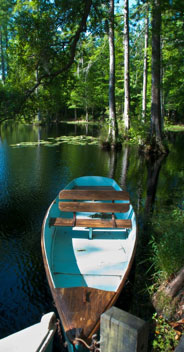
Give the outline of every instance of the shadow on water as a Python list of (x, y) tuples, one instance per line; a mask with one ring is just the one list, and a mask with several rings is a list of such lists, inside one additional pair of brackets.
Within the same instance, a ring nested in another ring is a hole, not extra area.
[(130, 198), (136, 213), (139, 232), (137, 250), (135, 260), (127, 282), (117, 302), (117, 306), (147, 320), (152, 316), (153, 309), (147, 292), (147, 288), (151, 282), (149, 255), (149, 245), (152, 220), (161, 207), (167, 208), (167, 204), (177, 204), (183, 200), (184, 174), (184, 162), (182, 154), (183, 139), (181, 134), (169, 140), (170, 146), (170, 152), (166, 159), (146, 160), (139, 152), (137, 146), (124, 146), (121, 151), (107, 152), (96, 146), (88, 145), (84, 146), (65, 144), (50, 148), (42, 146), (18, 148), (14, 149), (9, 145), (26, 141), (33, 141), (70, 134), (96, 134), (96, 130), (87, 130), (83, 127), (62, 125), (51, 127), (22, 126), (18, 125), (1, 128), (0, 139), (0, 267), (0, 338), (40, 321), (42, 314), (55, 309), (46, 279), (43, 265), (40, 244), (40, 235), (42, 222), (46, 211), (51, 202), (63, 187), (76, 177), (88, 175), (99, 175), (113, 178), (125, 189), (130, 193)]

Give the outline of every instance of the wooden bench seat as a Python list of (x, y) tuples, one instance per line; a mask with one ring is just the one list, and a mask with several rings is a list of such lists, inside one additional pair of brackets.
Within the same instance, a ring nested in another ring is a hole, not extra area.
[[(75, 226), (79, 227), (96, 228), (123, 228), (130, 229), (132, 228), (132, 224), (130, 219), (119, 219), (111, 220), (113, 219), (108, 220), (100, 219), (87, 219), (77, 218), (75, 222)], [(68, 227), (73, 226), (73, 219), (71, 218), (51, 218), (50, 225), (51, 226), (59, 226)]]
[(83, 202), (60, 202), (59, 205), (59, 209), (64, 212), (85, 212), (104, 213), (120, 213), (127, 212), (129, 209), (129, 203), (109, 203)]
[(62, 200), (105, 200), (112, 200), (110, 201), (117, 200), (122, 200), (129, 201), (129, 196), (128, 192), (124, 191), (115, 191), (111, 190), (106, 191), (102, 190), (78, 190), (73, 189), (75, 190), (62, 190), (59, 194), (59, 199)]
[[(128, 192), (123, 191), (107, 190), (102, 190), (96, 189), (89, 188), (91, 189), (80, 189), (64, 190), (59, 193), (59, 209), (63, 212), (73, 212), (73, 218), (52, 218), (50, 222), (50, 226), (77, 227), (86, 227), (90, 229), (95, 228), (124, 228), (129, 229), (132, 227), (131, 220), (126, 219), (116, 219), (115, 213), (121, 213), (128, 212), (130, 204), (129, 201), (129, 196)], [(100, 214), (108, 213), (112, 214), (112, 218), (107, 220), (108, 219), (94, 218), (81, 218), (76, 217), (76, 213), (102, 213)], [(116, 202), (119, 200), (120, 202)]]

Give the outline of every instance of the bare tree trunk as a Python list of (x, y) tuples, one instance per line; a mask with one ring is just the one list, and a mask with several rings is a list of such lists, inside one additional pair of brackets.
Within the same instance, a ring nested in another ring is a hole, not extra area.
[[(39, 106), (38, 109), (36, 119), (38, 123), (39, 123), (41, 119), (41, 114)], [(36, 77), (36, 81), (38, 81), (38, 69), (36, 69), (36, 74), (35, 72)], [(38, 98), (39, 91), (39, 87), (36, 88), (36, 94)]]
[(5, 64), (4, 55), (3, 40), (2, 27), (0, 30), (0, 43), (1, 59), (1, 71), (3, 85), (5, 82)]
[(148, 62), (147, 58), (148, 54), (147, 55), (148, 47), (148, 30), (149, 26), (148, 11), (148, 3), (146, 6), (146, 10), (145, 27), (145, 38), (144, 53), (144, 57), (143, 74), (143, 87), (142, 104), (142, 119), (144, 123), (145, 121), (146, 116), (147, 94), (147, 74)]
[(86, 102), (86, 108), (85, 106), (86, 114), (86, 121), (88, 124), (89, 120), (89, 116), (88, 111), (87, 100)]
[(87, 79), (90, 68), (92, 64), (92, 62), (89, 62), (86, 69), (85, 74), (85, 103), (86, 117), (86, 121), (88, 124), (89, 120), (88, 105), (88, 101), (87, 86)]
[(151, 137), (155, 138), (157, 144), (160, 145), (162, 144), (161, 123), (161, 115), (160, 92), (160, 51), (161, 53), (160, 47), (160, 43), (161, 21), (161, 7), (160, 0), (153, 0), (152, 17), (152, 92), (151, 115)]
[[(163, 86), (161, 83), (161, 96), (160, 94), (161, 100), (161, 129), (163, 132), (164, 128), (164, 116), (165, 112), (164, 105), (164, 93)], [(163, 60), (162, 59), (163, 45), (164, 47), (163, 40), (161, 43), (161, 82), (163, 82), (164, 76), (164, 69), (162, 63)]]
[(173, 298), (179, 291), (183, 286), (184, 288), (184, 265), (171, 281), (167, 286), (165, 290), (165, 293), (168, 295)]
[(109, 133), (108, 138), (112, 145), (115, 145), (116, 143), (118, 131), (117, 130), (116, 112), (115, 105), (115, 58), (114, 37), (114, 0), (110, 0), (109, 5), (110, 5), (109, 12), (109, 55), (110, 59), (109, 70)]
[[(163, 282), (158, 289), (154, 294), (152, 298), (152, 303), (158, 314), (162, 314), (163, 315), (169, 320), (176, 320), (180, 319), (179, 317), (183, 318), (183, 308), (182, 310), (183, 303), (183, 299), (184, 277), (184, 265), (175, 275), (169, 282)], [(165, 303), (168, 302), (167, 304)]]
[(74, 118), (76, 122), (77, 119), (77, 110), (75, 106), (74, 111)]
[(129, 74), (129, 2), (128, 0), (124, 0), (124, 118), (125, 130), (128, 131), (130, 127), (130, 93)]

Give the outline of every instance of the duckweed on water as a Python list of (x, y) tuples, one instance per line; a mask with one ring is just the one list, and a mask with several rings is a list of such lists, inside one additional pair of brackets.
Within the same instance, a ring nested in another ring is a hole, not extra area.
[(88, 145), (98, 145), (99, 143), (99, 139), (95, 137), (89, 136), (81, 135), (79, 136), (65, 136), (55, 137), (57, 138), (50, 137), (46, 140), (42, 140), (35, 142), (23, 142), (15, 144), (11, 144), (10, 146), (14, 148), (25, 147), (34, 147), (39, 145), (49, 147), (54, 147), (64, 143), (66, 143), (74, 145), (83, 145), (81, 146)]

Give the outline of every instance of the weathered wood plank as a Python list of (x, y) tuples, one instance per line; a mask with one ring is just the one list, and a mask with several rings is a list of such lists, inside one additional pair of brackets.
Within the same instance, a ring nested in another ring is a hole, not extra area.
[(110, 352), (114, 351), (119, 352), (125, 351), (132, 352), (147, 352), (148, 336), (148, 324), (141, 319), (126, 312), (115, 307), (112, 307), (104, 313), (101, 316), (100, 328), (101, 352)]
[(128, 192), (124, 191), (114, 191), (110, 190), (106, 191), (100, 190), (62, 190), (59, 194), (59, 199), (64, 200), (70, 199), (73, 200), (125, 200), (129, 201), (129, 196)]
[(59, 205), (59, 209), (64, 212), (92, 212), (110, 213), (120, 213), (127, 212), (129, 209), (129, 203), (99, 203), (93, 202), (95, 203), (81, 202), (60, 202)]
[[(99, 228), (114, 228), (114, 224), (113, 220), (95, 219), (83, 219), (79, 218), (81, 219), (76, 219), (76, 221), (75, 226), (80, 227)], [(52, 218), (50, 224), (52, 226), (64, 226), (68, 227), (69, 226), (73, 226), (73, 218)], [(118, 228), (126, 228), (130, 229), (132, 228), (132, 224), (130, 219), (115, 219), (115, 227)]]

